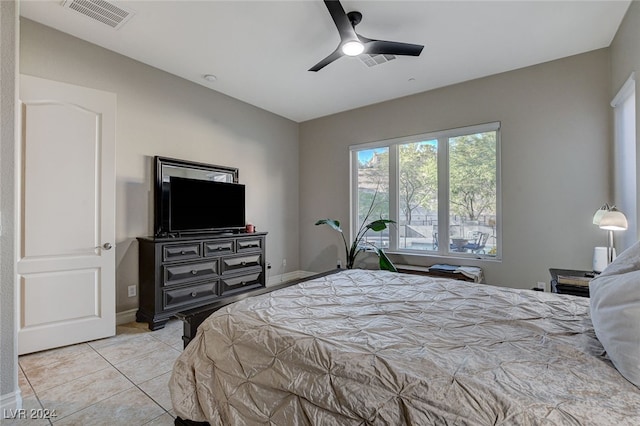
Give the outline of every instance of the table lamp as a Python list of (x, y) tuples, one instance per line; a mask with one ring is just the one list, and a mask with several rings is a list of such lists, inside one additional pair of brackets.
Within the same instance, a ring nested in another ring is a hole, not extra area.
[[(628, 223), (625, 215), (614, 206), (610, 206), (606, 203), (594, 214), (593, 223), (599, 226), (600, 229), (608, 230), (608, 244), (606, 252), (606, 262), (605, 266), (613, 262), (615, 255), (615, 250), (613, 240), (613, 231), (624, 230), (628, 229)], [(597, 267), (597, 265), (601, 265), (601, 262), (597, 259), (598, 253), (597, 247), (594, 256), (594, 271), (601, 272), (602, 267)]]

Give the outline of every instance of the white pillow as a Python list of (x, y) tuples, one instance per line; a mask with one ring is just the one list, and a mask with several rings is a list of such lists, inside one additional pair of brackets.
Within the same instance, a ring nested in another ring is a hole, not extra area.
[(617, 275), (629, 272), (640, 270), (640, 241), (637, 242), (631, 247), (621, 253), (611, 264), (606, 267), (600, 276)]
[(589, 286), (590, 292), (591, 317), (596, 334), (616, 368), (624, 377), (635, 385), (640, 387), (640, 242), (626, 250), (607, 267), (600, 276), (591, 281)]

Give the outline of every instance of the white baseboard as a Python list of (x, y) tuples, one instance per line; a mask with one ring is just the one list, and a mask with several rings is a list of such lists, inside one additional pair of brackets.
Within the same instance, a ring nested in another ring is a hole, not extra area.
[(116, 313), (116, 325), (120, 325), (125, 324), (136, 321), (136, 315), (137, 309), (132, 309), (125, 311)]
[(266, 284), (267, 287), (279, 284), (288, 281), (292, 280), (305, 278), (316, 274), (317, 273), (299, 270), (298, 271), (294, 271), (287, 273), (279, 275), (270, 276)]
[(21, 392), (19, 389), (11, 393), (0, 396), (0, 411), (2, 415), (0, 419), (5, 418), (10, 418), (11, 416), (7, 417), (6, 414), (9, 414), (13, 409), (13, 411), (22, 409), (22, 401)]

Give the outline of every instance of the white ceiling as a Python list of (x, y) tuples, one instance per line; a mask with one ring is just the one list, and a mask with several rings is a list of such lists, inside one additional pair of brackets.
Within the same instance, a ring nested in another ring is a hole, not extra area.
[[(299, 122), (436, 88), (609, 46), (629, 5), (630, 1), (376, 1), (343, 0), (342, 4), (346, 12), (357, 10), (364, 15), (356, 30), (365, 37), (426, 45), (420, 57), (400, 57), (390, 62), (369, 68), (357, 58), (344, 57), (315, 73), (307, 70), (332, 52), (338, 46), (339, 36), (324, 3), (319, 0), (291, 1), (119, 1), (112, 2), (134, 11), (135, 15), (118, 30), (61, 6), (62, 0), (44, 1), (22, 0), (20, 15), (290, 119)], [(214, 74), (218, 79), (211, 84), (202, 78), (204, 74)]]

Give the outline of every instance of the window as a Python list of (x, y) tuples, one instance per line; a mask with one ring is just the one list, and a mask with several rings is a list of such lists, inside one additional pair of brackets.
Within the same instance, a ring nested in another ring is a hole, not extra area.
[(366, 240), (393, 252), (469, 257), (498, 258), (500, 253), (499, 240), (499, 193), (499, 123), (480, 125), (350, 147), (353, 167), (353, 229), (358, 229), (368, 215), (368, 222), (381, 217), (393, 219), (397, 223), (384, 233), (370, 232)]
[[(368, 222), (381, 217), (386, 218), (390, 218), (389, 207), (389, 151), (388, 147), (363, 150), (357, 153), (358, 163), (358, 178), (357, 207), (355, 210), (357, 213), (357, 224), (360, 224), (368, 218), (370, 218)], [(379, 247), (388, 248), (389, 236), (388, 232), (380, 233), (371, 233), (367, 235), (366, 240), (374, 243)]]
[(628, 231), (617, 236), (623, 248), (631, 247), (637, 240), (638, 230), (636, 221), (637, 213), (637, 178), (636, 155), (636, 120), (635, 73), (632, 73), (611, 103), (614, 110), (614, 199), (616, 206), (630, 218)]

